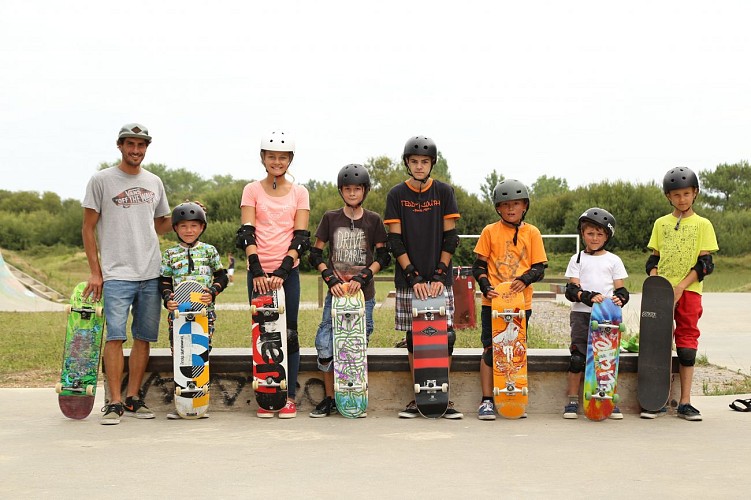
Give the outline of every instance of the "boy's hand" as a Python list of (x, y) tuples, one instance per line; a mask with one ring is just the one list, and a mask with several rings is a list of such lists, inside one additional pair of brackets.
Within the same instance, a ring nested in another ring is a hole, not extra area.
[(429, 295), (429, 288), (427, 283), (416, 283), (413, 287), (413, 292), (416, 297), (422, 300), (428, 299)]
[(611, 298), (614, 304), (620, 307), (623, 307), (623, 304), (620, 298), (614, 295), (612, 298)]
[(436, 297), (443, 293), (444, 288), (444, 284), (440, 281), (434, 281), (430, 283), (430, 286), (429, 293), (431, 297)]
[(492, 288), (488, 290), (488, 291), (485, 295), (486, 298), (491, 299), (501, 296), (500, 295), (495, 289), (496, 288)]
[(178, 308), (178, 303), (174, 300), (171, 297), (170, 299), (166, 301), (165, 305), (168, 311), (173, 312)]
[(674, 306), (675, 306), (682, 296), (685, 290), (685, 288), (684, 288), (679, 285), (675, 287), (674, 288)]
[(202, 293), (201, 298), (201, 302), (206, 305), (210, 305), (213, 301), (213, 297), (211, 293), (207, 290)]
[[(347, 294), (352, 295), (356, 294), (362, 287), (361, 283), (355, 280), (350, 280), (347, 285)], [(342, 295), (337, 295), (340, 296)]]
[[(330, 292), (335, 296), (338, 297), (343, 297), (346, 295), (346, 291), (344, 285), (343, 287), (343, 283), (340, 282), (335, 284), (330, 288)], [(352, 286), (352, 282), (350, 282), (349, 287), (350, 292), (354, 287)]]
[(517, 293), (521, 292), (526, 289), (527, 285), (518, 278), (515, 278), (512, 282), (510, 286), (510, 291)]

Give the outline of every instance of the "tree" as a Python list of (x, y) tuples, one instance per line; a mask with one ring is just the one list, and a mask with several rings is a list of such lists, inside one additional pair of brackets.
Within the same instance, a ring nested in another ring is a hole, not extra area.
[(542, 175), (534, 182), (530, 188), (531, 190), (531, 194), (536, 200), (544, 197), (561, 194), (569, 191), (569, 187), (567, 181), (564, 179), (556, 177), (549, 177), (546, 175)]
[(733, 164), (719, 164), (714, 171), (703, 171), (698, 174), (706, 194), (703, 198), (704, 203), (720, 210), (743, 210), (751, 208), (751, 166), (746, 160)]
[(498, 174), (495, 168), (492, 172), (485, 177), (484, 182), (481, 186), (481, 193), (483, 201), (492, 205), (493, 203), (493, 192), (497, 184), (503, 180), (504, 180), (504, 176), (502, 174)]

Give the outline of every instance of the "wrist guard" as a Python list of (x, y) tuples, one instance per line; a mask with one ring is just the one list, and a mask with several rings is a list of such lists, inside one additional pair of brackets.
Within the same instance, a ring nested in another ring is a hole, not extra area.
[(410, 264), (404, 270), (405, 277), (407, 282), (410, 287), (414, 287), (416, 284), (423, 283), (424, 281), (423, 277), (419, 274), (414, 265)]
[(436, 268), (433, 273), (432, 281), (437, 281), (442, 283), (446, 286), (449, 276), (449, 270), (446, 264), (439, 262)]
[(271, 275), (279, 277), (284, 281), (288, 278), (294, 263), (294, 259), (288, 255), (283, 258), (281, 265)]
[(260, 262), (259, 258), (257, 254), (250, 254), (247, 258), (248, 264), (248, 268), (253, 278), (260, 277), (264, 277), (265, 273), (262, 268)]
[(356, 275), (352, 277), (352, 281), (356, 281), (356, 282), (360, 283), (361, 287), (364, 288), (371, 282), (373, 278), (373, 274), (370, 268), (365, 268)]
[(329, 290), (338, 284), (342, 284), (343, 282), (336, 275), (332, 269), (326, 268), (321, 273), (322, 278), (325, 283), (328, 286)]
[(620, 287), (620, 288), (615, 289), (613, 294), (614, 296), (619, 298), (622, 304), (622, 306), (624, 306), (628, 303), (629, 299), (629, 294), (628, 290), (624, 287)]
[(653, 254), (648, 257), (645, 268), (646, 269), (646, 273), (649, 277), (651, 270), (657, 268), (659, 263), (660, 257), (659, 255), (655, 255)]
[(595, 291), (589, 292), (591, 291), (582, 290), (580, 296), (580, 301), (584, 304), (590, 307), (594, 306), (593, 305), (592, 299), (598, 295), (600, 295), (600, 293)]

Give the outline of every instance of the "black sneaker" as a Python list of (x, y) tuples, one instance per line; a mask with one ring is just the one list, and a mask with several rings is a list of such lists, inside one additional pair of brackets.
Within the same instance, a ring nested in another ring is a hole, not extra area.
[(461, 419), (463, 418), (463, 414), (454, 408), (454, 403), (453, 401), (449, 401), (449, 405), (445, 413), (443, 414), (443, 418), (450, 419)]
[(677, 416), (684, 419), (688, 421), (701, 421), (702, 419), (701, 413), (694, 407), (689, 403), (684, 404), (679, 404), (677, 411)]
[(100, 420), (100, 424), (105, 425), (114, 425), (120, 423), (120, 418), (123, 414), (123, 405), (120, 403), (116, 403), (110, 404), (104, 406), (101, 411), (104, 412)]
[(142, 400), (131, 397), (127, 397), (123, 406), (125, 415), (141, 419), (153, 419), (155, 416), (153, 412), (148, 408)]
[(667, 414), (667, 407), (663, 407), (657, 411), (641, 410), (640, 417), (644, 419), (654, 419), (663, 416)]
[(419, 412), (416, 404), (414, 400), (408, 404), (404, 410), (399, 412), (398, 416), (402, 418), (414, 418), (418, 416)]
[(313, 418), (317, 418), (326, 417), (332, 414), (337, 412), (335, 400), (332, 397), (328, 396), (316, 406), (316, 408), (308, 415)]

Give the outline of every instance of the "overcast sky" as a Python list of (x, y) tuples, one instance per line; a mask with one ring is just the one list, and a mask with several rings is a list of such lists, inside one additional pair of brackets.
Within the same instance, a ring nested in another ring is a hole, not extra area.
[(122, 123), (137, 121), (147, 125), (154, 139), (145, 161), (193, 171), (207, 178), (217, 174), (256, 179), (264, 173), (257, 156), (262, 133), (281, 128), (295, 135), (298, 150), (291, 171), (299, 183), (313, 179), (334, 181), (341, 166), (381, 155), (399, 158), (405, 141), (412, 135), (432, 136), (448, 161), (454, 181), (474, 193), (491, 170), (530, 184), (542, 175), (565, 177), (571, 187), (607, 179), (659, 181), (669, 168), (681, 165), (700, 170), (751, 158), (751, 35), (751, 1), (586, 1), (471, 2), (409, 1), (132, 1), (1, 0), (0, 9), (0, 189), (54, 191), (66, 198), (82, 199), (87, 180), (101, 162), (117, 160), (116, 135)]

